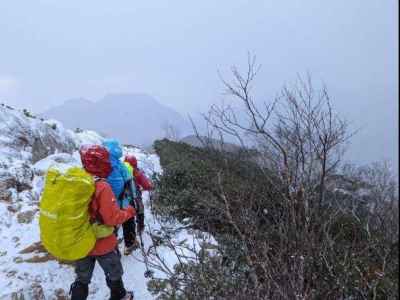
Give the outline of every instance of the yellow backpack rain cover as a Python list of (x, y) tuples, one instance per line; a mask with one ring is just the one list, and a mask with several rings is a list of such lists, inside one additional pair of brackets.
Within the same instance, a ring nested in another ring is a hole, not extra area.
[(73, 261), (85, 257), (93, 248), (96, 242), (96, 238), (91, 225), (88, 207), (95, 189), (94, 179), (85, 171), (81, 168), (77, 167), (73, 167), (62, 173), (55, 169), (49, 169), (46, 176), (44, 189), (40, 201), (40, 216), (39, 221), (41, 240), (43, 245), (50, 254), (61, 260)]

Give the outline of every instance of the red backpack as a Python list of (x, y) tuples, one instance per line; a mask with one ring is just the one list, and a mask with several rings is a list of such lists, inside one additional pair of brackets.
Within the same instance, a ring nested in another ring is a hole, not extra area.
[(106, 178), (111, 172), (112, 168), (111, 163), (109, 158), (109, 154), (108, 150), (104, 147), (100, 145), (86, 145), (81, 147), (79, 151), (84, 169), (89, 173), (95, 176), (102, 178)]

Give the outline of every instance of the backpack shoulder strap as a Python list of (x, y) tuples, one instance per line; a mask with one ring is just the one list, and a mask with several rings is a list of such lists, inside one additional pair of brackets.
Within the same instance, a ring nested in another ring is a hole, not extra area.
[[(95, 220), (100, 223), (103, 224), (103, 220), (100, 214), (99, 213), (99, 209), (100, 207), (98, 201), (96, 204), (96, 209), (94, 213), (95, 213)], [(94, 176), (94, 179), (95, 183), (103, 181), (104, 182), (106, 182), (107, 181), (103, 178), (96, 176)]]

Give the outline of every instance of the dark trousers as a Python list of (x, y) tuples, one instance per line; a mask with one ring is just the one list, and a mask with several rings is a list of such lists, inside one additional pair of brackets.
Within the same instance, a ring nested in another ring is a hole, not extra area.
[(136, 240), (136, 226), (135, 217), (133, 217), (122, 224), (123, 230), (123, 235), (126, 248), (127, 247), (129, 247), (133, 245), (135, 240)]
[(107, 286), (110, 288), (110, 299), (114, 300), (118, 300), (125, 296), (126, 292), (122, 280), (123, 270), (120, 258), (120, 254), (118, 250), (116, 250), (101, 256), (88, 256), (75, 262), (75, 270), (77, 278), (71, 286), (71, 300), (83, 300), (87, 298), (88, 294), (88, 286), (91, 280), (96, 261), (99, 263), (105, 274)]
[(108, 281), (115, 281), (120, 280), (123, 274), (123, 270), (120, 258), (119, 250), (115, 250), (111, 252), (104, 255), (98, 256), (88, 256), (75, 262), (75, 270), (77, 277), (77, 281), (78, 281), (84, 284), (89, 284), (91, 280), (96, 261), (98, 262), (103, 270)]

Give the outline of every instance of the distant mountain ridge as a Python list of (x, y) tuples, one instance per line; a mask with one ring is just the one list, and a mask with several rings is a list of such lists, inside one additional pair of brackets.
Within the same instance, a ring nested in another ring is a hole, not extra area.
[(86, 99), (80, 98), (71, 99), (66, 101), (61, 105), (52, 108), (41, 114), (46, 118), (53, 118), (59, 120), (67, 127), (73, 129), (78, 128), (94, 130), (107, 136), (119, 139), (122, 143), (143, 146), (148, 146), (156, 139), (163, 138), (165, 134), (164, 129), (167, 123), (184, 132), (190, 127), (182, 116), (171, 108), (161, 104), (154, 98), (146, 94), (109, 94), (100, 100), (95, 102)]

